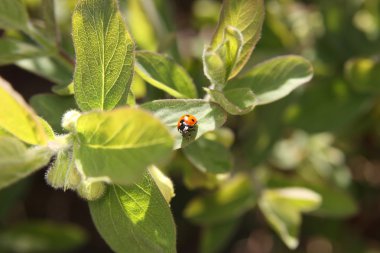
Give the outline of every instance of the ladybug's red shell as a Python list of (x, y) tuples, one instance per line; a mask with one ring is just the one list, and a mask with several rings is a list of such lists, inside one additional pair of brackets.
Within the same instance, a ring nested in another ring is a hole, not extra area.
[(179, 120), (178, 119), (177, 127), (178, 131), (183, 135), (186, 134), (194, 128), (197, 123), (197, 120), (195, 116), (188, 114), (184, 114), (186, 115), (181, 116)]

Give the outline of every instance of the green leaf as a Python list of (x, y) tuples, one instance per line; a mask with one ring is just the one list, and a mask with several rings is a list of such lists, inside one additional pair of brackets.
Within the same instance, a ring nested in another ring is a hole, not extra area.
[(265, 217), (269, 223), (278, 234), (286, 245), (291, 249), (295, 249), (298, 245), (299, 241), (298, 240), (299, 229), (301, 224), (301, 212), (309, 212), (318, 208), (321, 202), (321, 197), (316, 193), (306, 188), (294, 187), (288, 187), (290, 188), (269, 189), (264, 191), (259, 201), (259, 206)]
[(46, 146), (33, 147), (28, 149), (23, 143), (16, 139), (12, 137), (0, 136), (0, 189), (6, 187), (15, 182), (27, 176), (48, 164), (52, 155), (50, 150)]
[(39, 57), (37, 58), (20, 60), (14, 64), (19, 67), (37, 75), (47, 79), (55, 83), (59, 84), (66, 85), (72, 81), (73, 69), (69, 69), (51, 58), (45, 57)]
[(44, 27), (43, 31), (46, 36), (52, 41), (56, 41), (59, 39), (57, 38), (58, 28), (56, 23), (55, 12), (55, 1), (51, 0), (42, 0), (41, 5), (42, 15), (44, 22)]
[(212, 100), (220, 105), (224, 109), (229, 113), (233, 115), (238, 115), (247, 114), (255, 108), (257, 102), (254, 94), (251, 89), (247, 88), (239, 88), (228, 90), (223, 92), (216, 90), (204, 88), (207, 93), (211, 96)]
[(27, 221), (29, 222), (20, 223), (4, 231), (0, 232), (0, 252), (15, 252), (32, 253), (38, 252), (42, 253), (55, 252), (69, 252), (77, 249), (85, 243), (87, 239), (87, 235), (83, 229), (73, 224), (49, 222), (45, 221)]
[(73, 37), (76, 54), (76, 65), (74, 77), (75, 95), (78, 105), (83, 111), (88, 111), (94, 109), (108, 110), (113, 108), (118, 105), (125, 103), (129, 89), (133, 74), (134, 54), (134, 44), (128, 32), (118, 9), (116, 0), (80, 0), (73, 13)]
[(45, 144), (47, 141), (47, 137), (43, 127), (40, 122), (38, 118), (30, 107), (29, 107), (21, 96), (13, 90), (13, 88), (5, 80), (0, 78), (0, 108), (2, 108), (0, 111), (0, 127), (25, 142), (31, 144)]
[(312, 79), (313, 71), (311, 64), (305, 59), (299, 56), (287, 55), (289, 56), (283, 56), (270, 59), (256, 66), (245, 75), (244, 77), (233, 80), (226, 87), (225, 91), (238, 88), (250, 88), (256, 96), (257, 102), (258, 105), (270, 103), (282, 98), (298, 87)]
[(200, 253), (216, 253), (220, 252), (228, 245), (229, 241), (233, 235), (239, 224), (236, 220), (229, 220), (229, 221), (218, 224), (209, 225), (204, 228), (203, 229), (201, 236)]
[[(201, 136), (206, 132), (214, 130), (223, 125), (226, 120), (226, 112), (216, 104), (196, 99), (168, 99), (166, 100), (158, 100), (147, 103), (141, 105), (141, 107), (150, 111), (165, 124), (171, 131), (175, 137), (174, 149), (184, 147)], [(198, 126), (190, 138), (183, 137), (177, 130), (177, 123), (180, 117), (185, 114), (193, 114), (198, 120)]]
[(190, 201), (184, 211), (184, 216), (188, 218), (192, 221), (198, 224), (214, 224), (235, 219), (254, 207), (256, 203), (256, 194), (253, 188), (253, 185), (249, 177), (243, 174), (239, 174), (230, 180), (222, 184), (222, 186), (218, 191), (202, 197), (197, 197)]
[(138, 47), (146, 50), (150, 50), (155, 51), (158, 47), (158, 40), (154, 25), (153, 24), (152, 19), (157, 18), (157, 16), (149, 15), (149, 12), (156, 11), (153, 1), (135, 0), (127, 0), (125, 9), (126, 13), (126, 21), (134, 38)]
[(225, 31), (223, 40), (219, 46), (215, 50), (211, 47), (205, 48), (203, 55), (204, 72), (207, 77), (211, 82), (213, 84), (222, 88), (226, 82), (229, 78), (232, 71), (237, 62), (241, 52), (243, 44), (243, 36), (241, 32), (234, 27), (228, 26)]
[[(228, 43), (231, 45), (227, 45), (227, 50), (232, 52), (231, 57), (227, 57), (227, 62), (231, 62), (225, 66), (227, 66), (226, 71), (226, 78), (230, 79), (237, 75), (249, 58), (256, 44), (260, 38), (261, 30), (264, 18), (264, 5), (263, 0), (224, 0), (221, 15), (217, 29), (213, 36), (211, 43), (207, 51), (217, 51), (224, 43)], [(239, 49), (239, 43), (241, 43), (241, 49)], [(242, 41), (238, 42), (240, 39), (241, 36)]]
[(177, 98), (197, 98), (197, 93), (196, 88), (191, 78), (184, 68), (179, 65), (172, 59), (166, 56), (161, 55), (156, 53), (145, 51), (138, 51), (136, 54), (136, 66), (135, 70), (145, 81), (160, 89)]
[(232, 162), (233, 158), (232, 155), (228, 149), (224, 147), (221, 143), (214, 141), (202, 137), (195, 141), (184, 148), (183, 151), (185, 155), (193, 165), (201, 171), (211, 173), (225, 173), (231, 171), (232, 167)]
[(39, 94), (34, 96), (30, 99), (30, 103), (34, 110), (51, 125), (56, 132), (61, 133), (63, 132), (61, 122), (62, 117), (65, 112), (71, 109), (77, 109), (77, 106), (73, 97), (74, 96), (60, 96), (53, 94)]
[(6, 29), (10, 28), (11, 29), (28, 30), (28, 15), (26, 9), (26, 7), (23, 0), (1, 0), (0, 3), (0, 28)]
[(78, 170), (83, 172), (86, 177), (100, 177), (108, 182), (124, 184), (132, 183), (145, 172), (148, 165), (164, 160), (170, 155), (173, 143), (173, 140), (167, 128), (157, 119), (149, 113), (139, 109), (132, 109), (124, 107), (107, 112), (90, 112), (79, 117), (76, 130), (77, 134), (77, 142), (74, 149)]
[(173, 183), (170, 178), (165, 175), (160, 169), (153, 165), (149, 166), (148, 170), (150, 174), (155, 182), (161, 193), (165, 199), (167, 203), (170, 203), (171, 199), (175, 196)]
[(89, 203), (92, 218), (99, 232), (114, 252), (153, 252), (172, 253), (176, 252), (176, 228), (168, 205), (150, 175), (146, 173), (143, 179), (137, 184), (126, 186), (114, 185), (110, 186), (105, 196), (98, 200)]
[(13, 39), (6, 38), (2, 38), (1, 40), (0, 38), (0, 65), (12, 64), (13, 63), (19, 60), (23, 59), (32, 58), (44, 55), (46, 55), (46, 53), (40, 49), (39, 48), (27, 43)]
[(72, 82), (68, 84), (59, 84), (52, 87), (52, 92), (61, 96), (67, 96), (74, 95), (74, 83)]
[(345, 75), (348, 80), (357, 91), (364, 92), (380, 92), (380, 78), (378, 73), (380, 72), (380, 59), (362, 58), (355, 58), (357, 59), (352, 59), (348, 61), (345, 65)]

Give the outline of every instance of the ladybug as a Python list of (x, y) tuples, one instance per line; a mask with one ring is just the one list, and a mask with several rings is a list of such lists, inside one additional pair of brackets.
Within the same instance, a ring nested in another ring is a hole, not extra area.
[(178, 121), (177, 126), (178, 131), (183, 135), (183, 136), (188, 134), (188, 133), (194, 129), (197, 123), (197, 120), (195, 116), (188, 114), (184, 114), (186, 115), (181, 116)]

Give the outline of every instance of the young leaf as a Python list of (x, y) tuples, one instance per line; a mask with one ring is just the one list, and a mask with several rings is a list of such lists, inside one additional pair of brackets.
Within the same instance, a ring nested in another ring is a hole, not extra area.
[(196, 98), (197, 94), (196, 87), (188, 73), (179, 65), (175, 63), (175, 61), (168, 57), (156, 53), (145, 51), (138, 51), (136, 54), (136, 65), (135, 69), (138, 74), (147, 82), (160, 89), (177, 98)]
[(109, 188), (105, 196), (96, 201), (89, 202), (90, 209), (92, 218), (99, 232), (114, 252), (153, 252), (172, 253), (176, 252), (176, 236), (175, 225), (168, 205), (150, 175), (146, 173), (143, 179), (139, 183), (128, 186), (112, 185)]
[(47, 57), (37, 57), (39, 58), (26, 59), (18, 61), (14, 64), (19, 67), (37, 75), (45, 78), (57, 84), (66, 85), (72, 81), (73, 69), (69, 69), (65, 66), (51, 58)]
[(212, 100), (220, 105), (224, 109), (229, 113), (233, 115), (240, 115), (248, 113), (253, 110), (256, 105), (257, 101), (255, 96), (251, 89), (247, 88), (239, 88), (228, 90), (222, 92), (217, 90), (204, 88), (207, 93), (211, 96)]
[(88, 111), (93, 109), (108, 110), (126, 102), (133, 73), (134, 55), (134, 44), (128, 32), (118, 9), (116, 0), (80, 0), (73, 13), (73, 37), (76, 54), (76, 65), (74, 77), (75, 97), (79, 107), (84, 111)]
[(270, 189), (264, 191), (259, 201), (259, 206), (269, 223), (278, 234), (287, 246), (291, 249), (295, 249), (298, 245), (298, 238), (299, 228), (301, 224), (301, 212), (309, 212), (317, 209), (321, 202), (321, 197), (316, 193), (306, 188), (294, 187), (288, 187), (290, 188)]
[[(178, 149), (187, 145), (207, 132), (215, 129), (223, 125), (226, 119), (226, 114), (224, 110), (214, 103), (207, 102), (203, 100), (191, 99), (184, 100), (178, 99), (168, 99), (166, 100), (158, 100), (142, 104), (141, 107), (153, 112), (163, 123), (167, 125), (175, 137), (174, 149)], [(183, 137), (177, 130), (177, 123), (180, 117), (185, 114), (193, 114), (198, 120), (196, 131), (193, 132), (190, 138)]]
[[(217, 29), (212, 39), (211, 44), (206, 50), (209, 52), (211, 51), (216, 52), (221, 48), (225, 47), (224, 51), (231, 56), (224, 59), (226, 74), (226, 80), (232, 78), (238, 74), (249, 58), (256, 44), (260, 38), (261, 30), (264, 18), (264, 5), (263, 0), (224, 0), (221, 15)], [(222, 45), (226, 43), (230, 45)]]
[(27, 43), (13, 39), (6, 38), (2, 38), (1, 40), (0, 38), (0, 65), (12, 64), (13, 63), (21, 59), (34, 58), (34, 57), (46, 55), (46, 53), (40, 49), (39, 48)]
[(198, 224), (214, 224), (230, 220), (234, 220), (248, 210), (253, 208), (256, 203), (256, 195), (252, 183), (247, 175), (239, 174), (226, 183), (217, 191), (203, 197), (197, 197), (190, 201), (184, 211), (184, 215), (192, 221)]
[(28, 30), (28, 16), (25, 5), (23, 0), (1, 0), (0, 3), (0, 28), (6, 29), (10, 28), (11, 29)]
[(161, 193), (167, 202), (168, 203), (170, 203), (171, 199), (175, 196), (173, 183), (170, 178), (165, 175), (160, 169), (153, 165), (149, 166), (148, 170), (150, 174), (155, 182)]
[(202, 137), (185, 147), (183, 151), (185, 155), (194, 166), (203, 172), (216, 173), (224, 173), (229, 172), (232, 168), (232, 161), (233, 159), (232, 155), (228, 149), (224, 147), (221, 143), (214, 141)]
[(38, 118), (30, 107), (29, 107), (21, 96), (13, 90), (13, 89), (5, 80), (0, 78), (0, 128), (7, 131), (23, 141), (30, 144), (45, 144), (47, 141), (47, 137), (43, 127), (40, 122)]
[(170, 155), (173, 144), (173, 140), (167, 128), (157, 119), (149, 113), (139, 109), (132, 109), (123, 107), (109, 112), (90, 112), (79, 117), (76, 130), (78, 142), (75, 146), (75, 150), (76, 162), (78, 169), (82, 171), (86, 177), (101, 177), (109, 182), (124, 184), (132, 183), (146, 171), (147, 166), (154, 163), (165, 159)]
[(232, 80), (227, 87), (226, 85), (225, 91), (238, 88), (250, 88), (256, 96), (257, 102), (258, 105), (270, 103), (282, 98), (301, 85), (311, 80), (313, 73), (312, 65), (304, 58), (299, 56), (289, 55), (287, 56), (277, 57), (266, 61), (256, 66), (243, 77), (238, 79)]
[(15, 182), (27, 176), (48, 164), (52, 155), (50, 150), (44, 146), (35, 147), (27, 149), (25, 145), (17, 139), (12, 137), (0, 136), (0, 189), (6, 187)]
[(74, 96), (60, 96), (52, 94), (39, 94), (34, 96), (30, 99), (30, 103), (34, 110), (51, 125), (56, 132), (61, 133), (63, 132), (61, 122), (62, 117), (65, 112), (71, 109), (77, 109), (77, 106), (73, 97)]

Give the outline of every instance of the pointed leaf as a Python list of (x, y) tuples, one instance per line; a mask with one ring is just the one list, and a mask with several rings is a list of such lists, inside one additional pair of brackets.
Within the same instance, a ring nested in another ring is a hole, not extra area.
[(253, 110), (256, 105), (257, 101), (255, 96), (251, 89), (247, 88), (239, 88), (227, 90), (223, 92), (216, 90), (204, 88), (207, 93), (211, 96), (212, 100), (220, 105), (224, 109), (229, 113), (233, 115), (240, 115), (248, 113)]
[(40, 122), (38, 118), (30, 107), (29, 107), (21, 96), (13, 90), (13, 89), (5, 80), (0, 78), (0, 128), (12, 134), (21, 140), (27, 143), (32, 144), (45, 144), (47, 141), (47, 137), (43, 127)]
[(126, 186), (114, 185), (110, 186), (105, 196), (96, 201), (89, 202), (90, 209), (92, 218), (99, 232), (114, 252), (153, 252), (172, 253), (176, 252), (176, 231), (174, 222), (168, 205), (150, 175), (146, 173), (143, 179), (137, 184)]
[(75, 97), (80, 108), (85, 111), (94, 109), (109, 110), (120, 104), (125, 103), (129, 89), (133, 74), (134, 54), (134, 44), (128, 32), (118, 9), (116, 0), (81, 0), (76, 7), (73, 16), (73, 37), (76, 54), (76, 65), (74, 77), (75, 93)]
[[(207, 132), (215, 129), (223, 125), (226, 120), (226, 114), (223, 109), (218, 106), (217, 104), (195, 99), (169, 99), (165, 100), (158, 100), (140, 105), (143, 108), (153, 112), (171, 131), (175, 137), (175, 141), (174, 150), (187, 145)], [(185, 114), (193, 114), (198, 120), (197, 128), (196, 129), (189, 138), (184, 137), (177, 131), (177, 123), (180, 117)]]
[(214, 141), (201, 137), (184, 148), (183, 151), (185, 155), (194, 166), (198, 169), (203, 172), (214, 173), (224, 173), (229, 172), (232, 168), (232, 162), (233, 158), (232, 155), (228, 149), (224, 147), (221, 143)]
[(260, 208), (269, 223), (278, 234), (287, 246), (291, 249), (295, 249), (298, 245), (298, 236), (301, 223), (301, 212), (309, 212), (318, 208), (321, 202), (321, 197), (316, 193), (306, 188), (294, 187), (288, 187), (290, 188), (270, 189), (264, 191), (259, 201)]
[[(226, 42), (226, 35), (232, 26), (234, 30), (241, 32), (242, 42), (240, 53), (235, 54), (237, 58), (230, 71), (227, 71), (228, 74), (227, 79), (234, 77), (242, 68), (249, 58), (256, 44), (260, 38), (261, 30), (264, 18), (264, 5), (263, 0), (224, 0), (221, 15), (217, 29), (212, 39), (210, 47), (215, 51), (222, 43)], [(235, 34), (233, 37), (238, 38)]]
[(311, 64), (304, 57), (290, 55), (288, 56), (277, 57), (266, 61), (256, 66), (243, 77), (238, 79), (232, 80), (226, 88), (225, 91), (238, 88), (250, 88), (256, 96), (258, 105), (270, 103), (282, 98), (298, 87), (312, 79), (313, 71)]
[(188, 218), (192, 221), (198, 224), (214, 224), (230, 220), (234, 220), (248, 210), (253, 208), (256, 203), (256, 195), (251, 180), (245, 175), (241, 174), (236, 176), (229, 181), (224, 183), (222, 187), (217, 191), (203, 197), (197, 197), (190, 201), (184, 211), (184, 216)]
[(48, 164), (52, 155), (50, 151), (47, 147), (35, 147), (27, 149), (27, 147), (21, 142), (15, 138), (11, 137), (0, 136), (0, 189), (6, 187), (15, 182), (27, 176)]
[(26, 9), (26, 7), (23, 0), (1, 0), (0, 3), (0, 28), (6, 29), (10, 28), (11, 29), (15, 29), (26, 30), (28, 27), (28, 15)]
[(75, 150), (76, 162), (78, 169), (82, 171), (86, 177), (100, 177), (109, 182), (124, 184), (132, 183), (145, 172), (148, 165), (164, 160), (170, 155), (173, 143), (173, 140), (167, 128), (156, 118), (149, 113), (140, 109), (132, 109), (123, 107), (109, 112), (90, 112), (79, 117), (76, 130), (77, 134), (78, 142), (75, 146)]
[(147, 82), (151, 84), (157, 88), (163, 90), (169, 94), (177, 98), (196, 98), (197, 94), (196, 87), (188, 73), (179, 65), (175, 63), (175, 61), (168, 57), (156, 53), (145, 51), (138, 51), (136, 54), (136, 72)]

